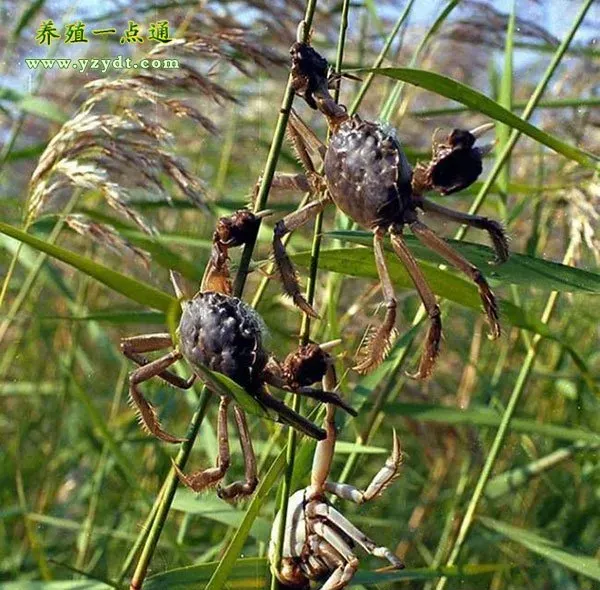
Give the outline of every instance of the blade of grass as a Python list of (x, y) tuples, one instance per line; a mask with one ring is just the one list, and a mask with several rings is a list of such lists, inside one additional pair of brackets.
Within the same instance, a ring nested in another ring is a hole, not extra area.
[(563, 549), (551, 541), (521, 528), (515, 527), (503, 522), (489, 518), (482, 517), (478, 519), (483, 525), (497, 532), (537, 554), (545, 558), (555, 562), (581, 575), (600, 581), (600, 565), (596, 557), (592, 557), (585, 555), (574, 554)]
[[(131, 585), (133, 589), (141, 588), (173, 500), (178, 483), (176, 472), (172, 467), (164, 485), (164, 492), (160, 500), (154, 519), (132, 579)], [(254, 206), (254, 213), (262, 210), (266, 205), (270, 188), (277, 164), (294, 96), (291, 73), (286, 88), (269, 153)], [(203, 387), (198, 409), (190, 425), (185, 443), (183, 443), (174, 463), (180, 469), (184, 468), (206, 410), (209, 394), (208, 389)], [(236, 297), (242, 296), (259, 228), (256, 233), (245, 245), (233, 284), (233, 292)], [(304, 35), (309, 36), (317, 0), (308, 0), (304, 17)], [(222, 563), (234, 562), (238, 555), (228, 548)]]
[[(381, 51), (377, 57), (372, 67), (374, 70), (380, 67), (388, 53), (390, 48), (400, 29), (407, 20), (414, 4), (414, 0), (410, 0), (407, 4), (404, 10), (400, 15), (391, 31), (387, 37)], [(375, 75), (376, 74), (372, 72), (367, 75), (353, 101), (348, 111), (351, 116), (355, 114), (363, 99), (371, 85)]]
[[(180, 306), (174, 297), (111, 269), (79, 254), (67, 250), (48, 241), (43, 240), (0, 221), (0, 232), (24, 243), (73, 267), (104, 284), (111, 289), (122, 294), (130, 299), (139, 303), (167, 313), (173, 306)], [(0, 332), (0, 340), (6, 332), (6, 328)]]
[[(413, 67), (417, 64), (422, 54), (428, 47), (430, 42), (452, 12), (459, 4), (460, 0), (451, 0), (442, 11), (434, 23), (423, 37), (412, 56), (409, 66)], [(380, 117), (383, 121), (390, 121), (393, 116), (399, 100), (404, 85), (402, 81), (398, 81), (395, 85), (386, 100), (381, 110)], [(373, 71), (373, 73), (378, 73), (383, 70), (379, 69), (378, 71)], [(402, 119), (402, 113), (398, 118)]]
[[(543, 144), (560, 154), (579, 163), (584, 167), (594, 168), (598, 166), (599, 157), (575, 146), (567, 144), (555, 136), (543, 131), (526, 121), (532, 112), (526, 108), (521, 118), (502, 107), (497, 102), (468, 86), (450, 78), (436, 73), (423, 70), (408, 68), (380, 68), (378, 69), (366, 69), (352, 70), (352, 72), (372, 72), (376, 74), (407, 82), (415, 86), (421, 87), (466, 105), (488, 116), (513, 128), (513, 133), (517, 138), (523, 133)], [(505, 157), (503, 151), (500, 157), (503, 166)], [(512, 134), (511, 139), (507, 145), (512, 145)]]
[[(537, 106), (537, 109), (554, 109), (573, 108), (596, 107), (600, 106), (600, 97), (592, 97), (588, 98), (584, 97), (564, 98), (541, 100)], [(410, 112), (411, 116), (421, 118), (426, 118), (460, 114), (473, 111), (471, 107), (463, 105), (463, 106), (450, 107), (435, 109), (426, 109)], [(516, 100), (513, 105), (513, 110), (520, 110), (526, 108), (527, 102)]]
[[(505, 571), (508, 567), (496, 564), (474, 564), (459, 568), (418, 568), (387, 572), (375, 572), (359, 571), (346, 588), (355, 588), (363, 584), (381, 584), (407, 580), (426, 580), (438, 577), (441, 573), (453, 577), (465, 577), (482, 576), (501, 571)], [(209, 579), (214, 570), (218, 568), (219, 562), (211, 562), (205, 564), (176, 568), (148, 578), (144, 590), (157, 590), (167, 588), (171, 590), (185, 590), (197, 587), (198, 583), (202, 583)], [(268, 564), (266, 558), (240, 558), (231, 573), (229, 580), (232, 588), (239, 588), (245, 590), (261, 590), (265, 587)]]
[[(535, 335), (531, 342), (531, 346), (528, 351), (514, 386), (491, 447), (468, 504), (455, 540), (446, 563), (447, 566), (453, 566), (456, 562), (471, 530), (477, 508), (485, 490), (495, 464), (507, 435), (513, 419), (516, 408), (524, 391), (535, 362), (541, 340), (541, 336)], [(547, 300), (541, 319), (544, 324), (548, 323), (558, 298), (558, 292), (554, 291)], [(572, 238), (563, 261), (567, 264), (571, 259), (574, 249), (574, 241)], [(436, 586), (436, 590), (444, 590), (448, 578), (442, 577)]]
[[(496, 499), (510, 493), (514, 493), (518, 489), (527, 484), (530, 480), (555, 467), (565, 461), (572, 458), (576, 453), (584, 453), (587, 451), (597, 451), (600, 447), (600, 439), (598, 444), (587, 444), (583, 442), (578, 442), (568, 447), (561, 448), (524, 466), (516, 468), (498, 475), (491, 479), (487, 484), (485, 490), (485, 497), (491, 499)], [(513, 420), (512, 427), (514, 428), (516, 420)]]
[[(593, 272), (532, 256), (512, 253), (509, 259), (501, 265), (491, 265), (494, 255), (493, 250), (487, 246), (456, 240), (447, 240), (449, 244), (481, 269), (482, 273), (495, 284), (514, 284), (548, 290), (557, 290), (563, 292), (579, 292), (591, 294), (600, 294), (600, 273)], [(366, 245), (366, 249), (346, 248), (324, 250), (336, 272), (344, 272), (344, 267), (340, 265), (340, 259), (350, 255), (353, 264), (358, 264), (358, 269), (351, 268), (347, 273), (352, 276), (360, 276), (365, 272), (361, 269), (365, 260), (372, 259), (372, 238), (370, 232), (346, 231), (328, 232), (326, 235), (336, 239)], [(444, 264), (443, 259), (424, 246), (412, 236), (406, 236), (406, 240), (411, 250), (419, 260), (427, 263)], [(307, 266), (308, 252), (300, 252), (294, 255), (302, 266)], [(387, 239), (386, 250), (393, 251)], [(346, 264), (345, 269), (352, 265)]]
[[(472, 406), (466, 409), (428, 404), (389, 402), (383, 406), (387, 416), (406, 416), (418, 421), (457, 425), (462, 424), (483, 427), (497, 427), (501, 425), (503, 416), (489, 408), (485, 407)], [(542, 436), (571, 441), (581, 441), (591, 444), (600, 443), (600, 434), (590, 431), (553, 424), (541, 423), (533, 419), (515, 418), (510, 422), (510, 428), (516, 432), (535, 434)]]

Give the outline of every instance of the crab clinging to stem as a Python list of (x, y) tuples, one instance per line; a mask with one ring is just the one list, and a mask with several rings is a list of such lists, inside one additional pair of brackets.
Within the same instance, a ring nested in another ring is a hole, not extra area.
[(419, 210), (487, 231), (495, 249), (497, 262), (504, 262), (508, 256), (507, 238), (501, 224), (484, 217), (457, 212), (424, 198), (424, 192), (434, 191), (442, 195), (451, 194), (472, 184), (482, 172), (482, 158), (492, 146), (477, 147), (476, 140), (492, 126), (484, 125), (471, 131), (455, 129), (443, 142), (434, 141), (431, 161), (411, 168), (395, 132), (388, 125), (366, 121), (357, 115), (350, 116), (343, 105), (337, 104), (329, 94), (327, 62), (307, 44), (299, 42), (292, 45), (292, 75), (297, 93), (327, 117), (330, 134), (328, 145), (324, 145), (293, 111), (290, 120), (289, 135), (307, 175), (275, 175), (274, 186), (304, 190), (308, 187), (317, 197), (304, 207), (290, 214), (276, 224), (273, 239), (274, 258), (285, 291), (303, 311), (311, 315), (317, 314), (302, 296), (296, 274), (282, 241), (283, 236), (301, 226), (332, 202), (355, 222), (373, 231), (375, 260), (386, 304), (385, 320), (369, 340), (362, 359), (355, 368), (364, 374), (376, 367), (387, 355), (395, 333), (396, 299), (384, 256), (384, 236), (389, 233), (393, 250), (403, 263), (421, 298), (430, 319), (430, 325), (416, 378), (426, 378), (431, 374), (438, 354), (441, 336), (440, 310), (433, 293), (403, 237), (404, 226), (408, 226), (417, 239), (476, 282), (490, 328), (490, 336), (493, 340), (501, 334), (496, 300), (485, 278), (479, 270), (424, 224), (418, 217)]
[[(343, 401), (337, 393), (315, 388), (310, 386), (334, 372), (333, 362), (328, 352), (333, 343), (321, 345), (308, 344), (291, 353), (282, 364), (264, 348), (264, 325), (261, 318), (248, 304), (226, 293), (231, 291), (229, 283), (227, 247), (238, 244), (235, 240), (230, 242), (221, 235), (215, 237), (213, 254), (199, 292), (190, 299), (185, 298), (176, 274), (170, 274), (182, 307), (182, 313), (178, 329), (178, 342), (174, 343), (169, 333), (153, 334), (126, 338), (121, 341), (121, 351), (140, 366), (130, 374), (130, 397), (139, 414), (140, 422), (145, 430), (163, 441), (176, 443), (184, 440), (167, 433), (160, 424), (155, 409), (145, 398), (139, 387), (144, 382), (154, 377), (159, 377), (170, 384), (183, 389), (189, 388), (197, 377), (206, 381), (206, 369), (224, 374), (248, 392), (258, 403), (278, 415), (278, 420), (318, 440), (325, 438), (326, 432), (291, 409), (267, 392), (266, 384), (337, 405), (354, 415), (355, 411)], [(217, 491), (221, 496), (228, 499), (251, 494), (257, 485), (256, 463), (245, 414), (233, 398), (220, 392), (217, 433), (218, 443), (218, 454), (216, 466), (190, 475), (179, 474), (182, 481), (196, 491), (218, 483), (224, 476), (230, 463), (227, 417), (228, 408), (232, 404), (245, 464), (245, 481), (235, 482)], [(172, 365), (183, 358), (194, 371), (190, 379), (183, 379), (168, 369)], [(167, 349), (172, 351), (153, 361), (147, 360), (145, 353)], [(257, 222), (239, 211), (232, 220), (247, 219), (242, 223)], [(217, 284), (224, 292), (208, 288)], [(226, 225), (228, 220), (220, 220)]]
[(317, 443), (313, 461), (310, 486), (296, 492), (289, 498), (281, 554), (281, 561), (277, 564), (277, 542), (280, 528), (281, 512), (277, 515), (273, 524), (269, 553), (269, 559), (274, 574), (281, 583), (296, 589), (308, 589), (310, 580), (323, 582), (322, 590), (341, 590), (349, 584), (357, 569), (359, 561), (353, 550), (357, 546), (371, 555), (387, 559), (394, 568), (400, 569), (404, 566), (391, 550), (376, 543), (357, 528), (330, 504), (325, 493), (330, 493), (342, 499), (361, 504), (377, 498), (396, 479), (402, 460), (399, 441), (394, 432), (393, 451), (365, 491), (350, 485), (327, 481), (335, 451), (336, 433), (334, 421), (334, 407), (329, 403), (326, 408), (325, 426), (328, 438)]

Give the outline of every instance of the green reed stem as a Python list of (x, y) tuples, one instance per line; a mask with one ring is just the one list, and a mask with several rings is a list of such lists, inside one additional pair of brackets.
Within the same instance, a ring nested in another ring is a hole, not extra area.
[[(475, 517), (475, 513), (508, 432), (516, 408), (530, 376), (537, 356), (542, 338), (538, 333), (532, 339), (531, 346), (528, 351), (518, 376), (487, 458), (467, 507), (466, 511), (446, 565), (451, 566), (455, 564), (462, 548), (470, 532)], [(547, 301), (541, 319), (542, 323), (547, 324), (556, 305), (559, 295), (558, 291), (553, 291)], [(576, 247), (575, 240), (571, 239), (562, 263), (567, 265), (571, 260)], [(436, 586), (436, 590), (444, 590), (448, 578), (442, 577)]]
[[(0, 344), (3, 341), (9, 329), (22, 307), (28, 300), (31, 290), (37, 279), (42, 268), (48, 257), (46, 253), (40, 253), (22, 285), (17, 296), (12, 303), (5, 318), (0, 325)], [(46, 243), (52, 244), (56, 242), (64, 226), (66, 217), (72, 212), (82, 192), (76, 189), (71, 197), (49, 235)], [(3, 287), (7, 286), (11, 274), (18, 259), (20, 251), (20, 245), (14, 255), (6, 278)], [(3, 378), (6, 367), (4, 361), (0, 369), (0, 378)], [(27, 232), (28, 225), (25, 229)]]
[[(292, 87), (292, 78), (290, 73), (285, 91), (269, 153), (267, 159), (254, 205), (254, 212), (257, 213), (265, 208), (281, 150), (290, 113), (295, 93)], [(233, 290), (237, 297), (241, 297), (258, 233), (258, 228), (256, 234), (248, 241), (243, 250), (238, 271), (234, 280)], [(308, 0), (306, 7), (304, 19), (304, 41), (307, 41), (312, 24), (313, 17), (316, 6), (316, 0)]]
[[(175, 494), (179, 480), (175, 469), (171, 468), (163, 485), (163, 493), (157, 497), (157, 504), (156, 513), (132, 578), (130, 588), (136, 590), (141, 588), (151, 560), (159, 540)], [(174, 462), (180, 469), (184, 467), (189, 457), (202, 421), (206, 414), (210, 394), (206, 387), (202, 388), (199, 404), (186, 431), (186, 441), (182, 443)]]
[[(137, 589), (141, 587), (173, 500), (178, 483), (178, 478), (175, 470), (171, 468), (164, 485), (164, 492), (160, 498), (154, 519), (131, 582), (131, 589)], [(282, 145), (294, 95), (290, 76), (286, 88), (269, 153), (254, 206), (254, 213), (265, 208)], [(181, 469), (184, 467), (205, 414), (210, 394), (205, 386), (201, 393), (199, 405), (190, 424), (186, 438), (175, 460), (175, 464)], [(240, 264), (233, 283), (233, 295), (241, 298), (249, 270), (252, 255), (258, 234), (258, 230), (245, 246), (241, 257)], [(310, 30), (317, 0), (308, 0), (304, 20), (306, 37)]]
[[(286, 471), (282, 486), (281, 498), (279, 507), (280, 521), (277, 539), (275, 564), (271, 564), (275, 569), (279, 568), (285, 533), (285, 528), (287, 517), (288, 500), (290, 495), (298, 437), (295, 429), (289, 429), (286, 456)], [(323, 212), (319, 212), (315, 220), (309, 274), (309, 278), (307, 284), (306, 299), (309, 305), (313, 305), (316, 288), (323, 219)], [(335, 68), (335, 72), (340, 74), (342, 65), (348, 20), (349, 0), (344, 0), (342, 7)], [(311, 324), (308, 314), (304, 314), (300, 331), (300, 345), (308, 344)], [(298, 413), (301, 409), (301, 397), (297, 394), (293, 400), (292, 409)], [(341, 80), (338, 80), (335, 89), (334, 98), (337, 103), (339, 97)], [(271, 582), (271, 590), (276, 590), (279, 586), (277, 579), (272, 575)]]
[[(421, 55), (427, 48), (431, 40), (461, 0), (451, 0), (422, 39), (414, 52), (408, 67), (414, 67), (420, 59)], [(385, 121), (390, 121), (393, 115), (401, 95), (402, 90), (404, 86), (404, 82), (398, 81), (394, 86), (385, 103), (381, 111), (380, 118)], [(400, 114), (400, 119), (404, 115), (406, 108), (404, 108)]]
[[(414, 3), (414, 0), (410, 0), (396, 22), (392, 30), (388, 36), (382, 49), (372, 66), (373, 69), (380, 67), (388, 52), (401, 27), (407, 19)], [(359, 90), (348, 111), (349, 115), (354, 115), (365, 96), (374, 78), (375, 74), (372, 72), (367, 75)]]

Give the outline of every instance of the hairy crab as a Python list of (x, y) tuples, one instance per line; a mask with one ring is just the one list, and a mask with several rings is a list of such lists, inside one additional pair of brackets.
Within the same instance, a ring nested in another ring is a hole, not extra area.
[[(190, 388), (197, 377), (202, 379), (202, 367), (225, 374), (248, 392), (260, 404), (278, 414), (278, 421), (288, 424), (307, 435), (320, 440), (327, 436), (324, 431), (271, 395), (266, 388), (267, 384), (292, 392), (336, 404), (355, 416), (354, 411), (337, 394), (310, 386), (335, 370), (326, 345), (309, 344), (300, 347), (281, 363), (263, 347), (264, 327), (261, 317), (248, 305), (231, 294), (227, 248), (243, 244), (246, 233), (256, 227), (258, 219), (249, 211), (240, 211), (230, 218), (221, 218), (213, 242), (213, 252), (199, 292), (187, 300), (175, 273), (171, 273), (171, 278), (183, 309), (178, 329), (178, 342), (174, 343), (169, 332), (124, 338), (121, 342), (121, 352), (140, 366), (130, 374), (129, 385), (130, 398), (138, 412), (142, 427), (149, 433), (166, 442), (176, 443), (184, 440), (167, 433), (160, 424), (154, 408), (146, 399), (138, 386), (156, 376), (176, 387), (184, 389)], [(227, 416), (228, 408), (232, 404), (245, 464), (245, 480), (218, 489), (219, 496), (229, 499), (251, 494), (257, 485), (256, 462), (244, 410), (229, 396), (220, 394), (217, 431), (218, 451), (216, 466), (189, 475), (179, 474), (181, 481), (197, 492), (222, 480), (230, 464)], [(187, 380), (168, 369), (179, 360), (185, 360), (194, 372)], [(171, 351), (151, 362), (144, 354), (169, 348)]]
[(272, 185), (277, 188), (310, 191), (316, 198), (300, 209), (288, 215), (275, 225), (273, 241), (275, 263), (285, 291), (302, 310), (315, 318), (317, 314), (302, 295), (296, 273), (282, 240), (283, 236), (301, 226), (332, 202), (354, 221), (373, 232), (375, 260), (386, 305), (384, 321), (368, 340), (356, 370), (364, 374), (375, 368), (387, 355), (395, 335), (396, 297), (384, 256), (384, 237), (389, 233), (392, 248), (405, 267), (421, 298), (430, 320), (425, 346), (415, 378), (426, 378), (431, 374), (439, 351), (442, 330), (439, 306), (433, 293), (403, 237), (404, 226), (408, 226), (417, 239), (475, 282), (490, 326), (490, 339), (499, 337), (501, 330), (496, 300), (482, 272), (439, 237), (419, 219), (418, 210), (487, 231), (496, 252), (495, 262), (503, 263), (509, 256), (507, 237), (501, 224), (485, 217), (456, 212), (426, 198), (423, 193), (431, 191), (446, 195), (462, 190), (474, 182), (482, 172), (482, 158), (492, 146), (477, 147), (476, 140), (492, 126), (484, 125), (471, 131), (454, 129), (443, 142), (434, 138), (431, 162), (410, 166), (395, 131), (389, 125), (367, 121), (356, 115), (350, 116), (345, 107), (334, 101), (328, 90), (331, 80), (326, 61), (308, 43), (298, 42), (291, 47), (293, 85), (297, 94), (304, 98), (308, 105), (326, 116), (331, 136), (326, 147), (293, 111), (287, 131), (307, 174), (276, 174)]
[(327, 438), (317, 443), (309, 486), (296, 492), (289, 498), (285, 525), (283, 545), (281, 551), (281, 561), (277, 564), (277, 545), (282, 513), (278, 513), (273, 524), (269, 553), (269, 558), (273, 572), (279, 581), (287, 587), (298, 589), (308, 589), (311, 580), (324, 582), (320, 590), (341, 590), (349, 584), (358, 567), (359, 561), (353, 550), (356, 546), (370, 554), (387, 560), (394, 568), (401, 569), (404, 565), (389, 548), (380, 546), (357, 528), (337, 510), (332, 505), (325, 494), (330, 493), (342, 499), (361, 504), (378, 498), (397, 476), (403, 459), (398, 438), (394, 432), (393, 450), (382, 469), (376, 474), (365, 491), (350, 485), (327, 481), (335, 451), (336, 433), (334, 421), (334, 406), (327, 404), (325, 423)]

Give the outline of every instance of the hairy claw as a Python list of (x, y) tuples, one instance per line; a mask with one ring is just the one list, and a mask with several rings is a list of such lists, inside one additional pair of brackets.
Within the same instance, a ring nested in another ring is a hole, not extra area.
[(382, 363), (389, 353), (398, 333), (395, 327), (396, 314), (394, 310), (388, 308), (384, 321), (380, 327), (375, 330), (371, 330), (365, 345), (361, 349), (359, 355), (361, 359), (359, 363), (352, 368), (361, 374), (365, 374), (373, 370)]
[(442, 332), (442, 326), (438, 308), (437, 307), (438, 314), (431, 317), (430, 325), (427, 334), (424, 347), (417, 372), (413, 373), (406, 372), (405, 374), (412, 379), (423, 380), (430, 377), (439, 355)]

